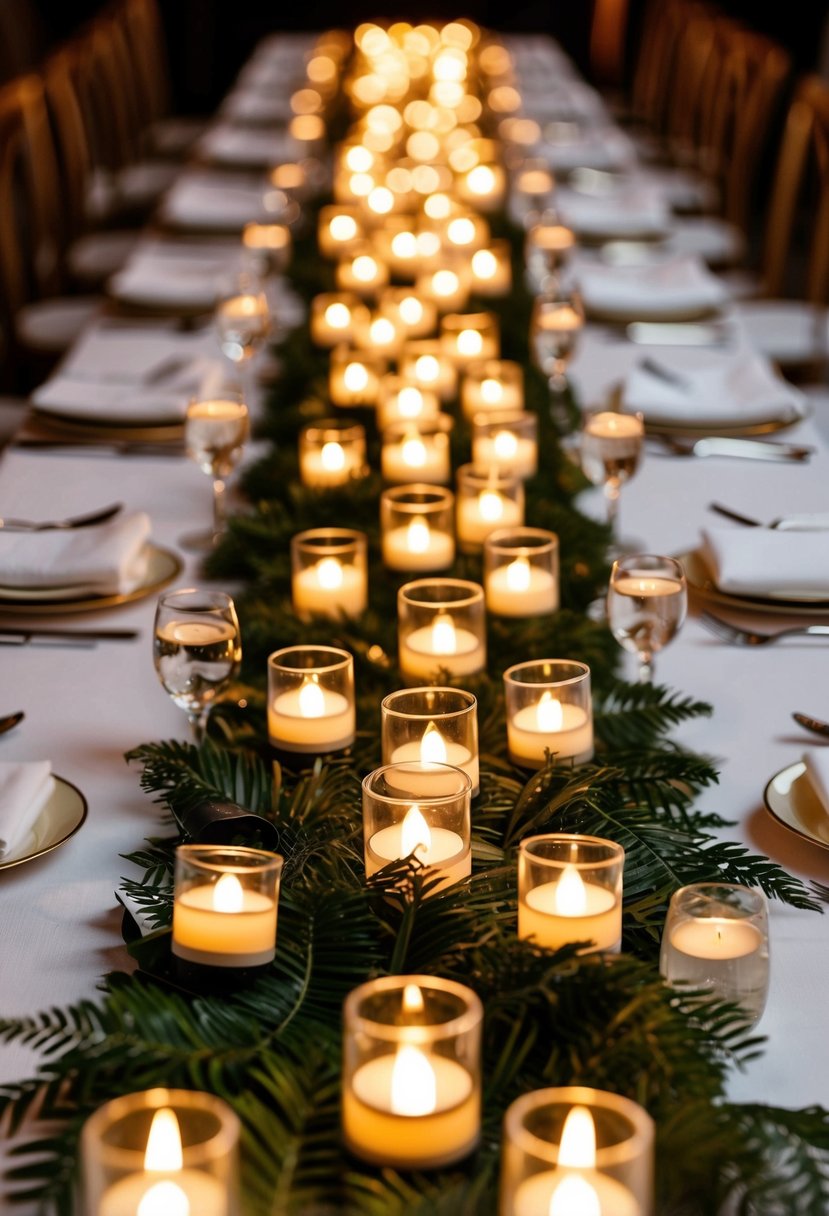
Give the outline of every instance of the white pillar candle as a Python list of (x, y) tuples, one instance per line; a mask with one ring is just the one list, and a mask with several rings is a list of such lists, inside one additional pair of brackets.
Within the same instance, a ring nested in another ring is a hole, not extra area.
[(455, 557), (455, 539), (447, 533), (430, 526), (427, 517), (414, 516), (407, 524), (384, 531), (382, 537), (383, 563), (390, 569), (411, 572), (431, 572), (447, 569), (453, 564)]
[(324, 688), (312, 679), (306, 679), (300, 687), (278, 694), (269, 706), (268, 713), (269, 738), (272, 744), (286, 750), (305, 753), (342, 750), (353, 742), (356, 725), (355, 707), (346, 696), (333, 690)]
[(172, 951), (175, 956), (190, 962), (217, 967), (240, 967), (259, 966), (271, 961), (275, 954), (277, 910), (275, 901), (262, 893), (244, 888), (236, 876), (229, 872), (220, 877), (217, 883), (191, 887), (175, 895), (173, 916)]
[(526, 557), (519, 556), (512, 561), (497, 567), (487, 573), (485, 579), (485, 587), (487, 607), (494, 614), (511, 617), (523, 617), (551, 613), (557, 610), (559, 601), (557, 581), (552, 573), (531, 563)]
[(522, 767), (541, 768), (545, 761), (545, 748), (555, 753), (559, 760), (572, 758), (577, 764), (589, 760), (593, 754), (593, 724), (589, 713), (580, 706), (558, 701), (548, 689), (535, 704), (525, 706), (507, 721), (508, 749), (511, 761)]
[(370, 837), (366, 846), (365, 857), (366, 875), (370, 876), (389, 863), (414, 854), (417, 860), (440, 876), (440, 882), (435, 891), (443, 889), (471, 875), (471, 850), (459, 833), (427, 823), (419, 807), (413, 802), (402, 821), (381, 829)]
[(420, 627), (400, 637), (399, 646), (399, 658), (401, 670), (408, 677), (430, 677), (440, 668), (448, 670), (453, 677), (479, 672), (485, 668), (486, 656), (484, 642), (468, 629), (456, 627), (451, 614), (442, 612), (437, 614), (432, 624)]
[(344, 564), (333, 555), (323, 558), (315, 564), (294, 572), (292, 579), (292, 592), (294, 608), (299, 616), (320, 615), (337, 619), (343, 616), (354, 618), (360, 616), (367, 608), (367, 577), (365, 569), (359, 568), (352, 563)]
[(531, 939), (540, 946), (555, 949), (579, 941), (592, 942), (591, 950), (617, 951), (620, 946), (622, 927), (621, 901), (612, 890), (582, 879), (575, 865), (566, 865), (559, 879), (530, 888), (518, 901), (518, 936), (522, 939)]
[(475, 495), (463, 496), (459, 495), (457, 499), (457, 536), (460, 543), (475, 546), (482, 545), (487, 536), (494, 530), (523, 524), (523, 511), (521, 503), (501, 493), (496, 488), (488, 488)]

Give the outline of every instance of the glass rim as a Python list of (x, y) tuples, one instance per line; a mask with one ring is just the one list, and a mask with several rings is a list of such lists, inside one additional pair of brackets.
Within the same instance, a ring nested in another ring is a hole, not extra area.
[(158, 596), (158, 606), (173, 607), (173, 602), (177, 597), (190, 596), (202, 596), (206, 599), (212, 598), (219, 602), (197, 607), (190, 607), (187, 602), (174, 606), (179, 610), (185, 612), (215, 612), (229, 609), (235, 611), (235, 606), (232, 596), (227, 592), (207, 588), (191, 587), (184, 587), (166, 590)]
[[(398, 603), (403, 602), (410, 606), (436, 609), (450, 606), (456, 608), (472, 607), (484, 603), (484, 587), (471, 581), (453, 578), (438, 579), (434, 578), (424, 578), (411, 581), (398, 588)], [(415, 593), (418, 589), (432, 587), (440, 590), (456, 588), (466, 594), (459, 594), (456, 598), (426, 599), (417, 599)]]
[[(433, 507), (441, 510), (453, 508), (455, 496), (452, 490), (435, 484), (416, 482), (385, 488), (381, 494), (381, 506), (385, 506), (401, 512), (419, 513), (423, 508)], [(405, 495), (413, 497), (419, 495), (422, 500), (434, 500), (432, 501), (405, 501)]]
[(239, 407), (240, 417), (247, 417), (249, 412), (244, 393), (241, 389), (230, 386), (216, 393), (208, 394), (193, 394), (188, 399), (184, 422), (190, 421), (189, 413), (193, 407), (207, 405), (215, 403), (230, 403)]
[(421, 419), (393, 419), (383, 428), (381, 436), (382, 444), (415, 437), (439, 435), (447, 435), (454, 429), (455, 419), (449, 414), (438, 412), (437, 414)]
[(538, 418), (537, 414), (523, 409), (496, 408), (489, 410), (477, 410), (472, 418), (473, 430), (473, 440), (479, 436), (474, 433), (487, 428), (502, 427), (509, 428), (510, 424), (528, 429), (537, 430)]
[[(577, 660), (555, 658), (526, 660), (511, 666), (503, 672), (503, 680), (517, 685), (543, 687), (562, 687), (566, 685), (576, 684), (590, 678), (591, 670), (587, 664)], [(578, 669), (578, 673), (561, 679), (550, 678), (542, 680), (521, 680), (517, 673), (525, 669), (536, 668), (555, 664), (559, 664)]]
[[(483, 1008), (480, 998), (472, 989), (455, 981), (431, 975), (413, 974), (379, 977), (368, 981), (351, 990), (345, 999), (343, 1013), (345, 1028), (353, 1034), (358, 1031), (375, 1039), (391, 1043), (405, 1041), (407, 1031), (416, 1029), (424, 1033), (424, 1038), (432, 1042), (456, 1038), (473, 1030), (483, 1021)], [(393, 1023), (378, 1022), (359, 1013), (360, 1003), (375, 993), (401, 992), (410, 984), (426, 990), (430, 989), (453, 996), (467, 1007), (446, 1022), (408, 1026)]]
[[(759, 914), (767, 914), (768, 910), (767, 898), (761, 888), (741, 884), (713, 880), (687, 884), (679, 888), (671, 895), (669, 911), (689, 912), (682, 905), (682, 900), (687, 896), (696, 894), (705, 898), (715, 898), (714, 892), (738, 893), (751, 901), (755, 906), (751, 909), (745, 908), (746, 916), (732, 919), (742, 919)], [(735, 910), (739, 910), (733, 905), (725, 905)]]
[(484, 541), (484, 553), (515, 553), (525, 549), (531, 550), (531, 555), (557, 551), (559, 547), (559, 535), (546, 529), (529, 526), (517, 526), (513, 528), (499, 529), (489, 534)]
[[(438, 762), (422, 761), (403, 761), (381, 765), (365, 776), (360, 784), (364, 795), (383, 805), (396, 805), (404, 803), (440, 807), (464, 798), (471, 801), (472, 782), (468, 773), (457, 766)], [(440, 775), (443, 770), (456, 774), (460, 780), (461, 788), (453, 793), (419, 796), (413, 794), (404, 796), (385, 794), (371, 789), (369, 783), (382, 774), (386, 774), (390, 770), (408, 770), (426, 774), (434, 772)]]
[(291, 549), (300, 552), (305, 546), (315, 554), (328, 550), (332, 553), (339, 553), (353, 548), (358, 553), (367, 551), (368, 536), (359, 530), (335, 527), (320, 527), (294, 534), (290, 542)]
[[(624, 846), (605, 838), (575, 833), (546, 833), (526, 837), (519, 842), (519, 855), (535, 864), (557, 867), (571, 865), (578, 869), (602, 869), (624, 864), (625, 856)], [(532, 846), (559, 844), (557, 843), (579, 845), (608, 851), (611, 855), (593, 860), (550, 857), (534, 852)]]
[(345, 366), (355, 363), (363, 364), (367, 370), (379, 376), (385, 372), (387, 363), (386, 357), (371, 354), (343, 343), (334, 347), (331, 351), (331, 369), (341, 364)]
[[(284, 865), (284, 856), (269, 850), (258, 849), (249, 846), (194, 844), (178, 845), (175, 851), (175, 858), (206, 873), (216, 873), (263, 874), (275, 871), (279, 875)], [(222, 854), (227, 856), (228, 860), (222, 862), (211, 858), (211, 855)]]
[(523, 491), (523, 481), (518, 476), (504, 472), (496, 466), (488, 467), (475, 465), (471, 462), (458, 467), (456, 471), (457, 484), (459, 492), (464, 488), (478, 490), (490, 488), (502, 491), (508, 490)]
[[(320, 674), (339, 671), (345, 668), (353, 667), (353, 656), (350, 652), (343, 649), (320, 644), (299, 644), (281, 648), (271, 653), (268, 657), (268, 668), (280, 669), (293, 674), (307, 674), (312, 671)], [(296, 667), (284, 661), (286, 656), (304, 652), (314, 652), (318, 654), (339, 656), (336, 662), (320, 663), (302, 667)]]
[(352, 419), (325, 418), (302, 428), (299, 438), (301, 442), (313, 441), (327, 434), (336, 435), (338, 441), (352, 433), (352, 441), (365, 440), (365, 428), (362, 423)]
[(525, 1120), (529, 1112), (544, 1106), (586, 1106), (590, 1111), (603, 1107), (626, 1119), (631, 1129), (631, 1136), (614, 1144), (596, 1148), (595, 1169), (607, 1169), (650, 1152), (655, 1136), (655, 1125), (650, 1115), (637, 1103), (625, 1096), (585, 1086), (569, 1086), (540, 1089), (522, 1095), (510, 1104), (504, 1116), (505, 1138), (523, 1152), (540, 1160), (557, 1164), (560, 1147), (540, 1138), (526, 1127)]
[[(381, 703), (381, 710), (386, 716), (421, 721), (446, 720), (466, 715), (477, 709), (477, 698), (468, 691), (450, 686), (440, 685), (433, 686), (425, 685), (417, 687), (396, 690), (385, 697)], [(404, 711), (395, 708), (391, 703), (395, 698), (414, 695), (419, 693), (450, 694), (467, 700), (466, 704), (456, 709), (429, 712)]]
[(202, 1166), (228, 1155), (236, 1149), (240, 1136), (240, 1121), (230, 1106), (215, 1095), (204, 1091), (156, 1087), (119, 1096), (98, 1107), (85, 1121), (82, 1131), (82, 1146), (88, 1163), (93, 1157), (109, 1170), (119, 1169), (123, 1172), (143, 1172), (146, 1145), (134, 1149), (107, 1143), (106, 1130), (131, 1115), (169, 1107), (175, 1112), (182, 1109), (209, 1112), (217, 1121), (217, 1127), (211, 1136), (195, 1144), (182, 1146), (185, 1168)]
[[(609, 408), (607, 404), (603, 406), (591, 406), (582, 411), (582, 429), (584, 429), (585, 423), (591, 419), (605, 414), (617, 417), (634, 418), (644, 425), (644, 413), (640, 410), (626, 410), (619, 408)], [(641, 437), (636, 435), (619, 436), (626, 439)], [(611, 438), (613, 437), (600, 436), (600, 438)], [(641, 438), (645, 437), (643, 431)]]
[(635, 574), (637, 564), (644, 566), (641, 573), (653, 575), (658, 573), (657, 568), (648, 569), (646, 562), (657, 563), (663, 566), (671, 568), (677, 572), (669, 577), (675, 577), (686, 585), (686, 577), (684, 567), (679, 560), (671, 556), (647, 553), (634, 553), (615, 559), (611, 571), (610, 580), (612, 584), (615, 574), (619, 572), (629, 575)]
[(496, 315), (490, 311), (482, 310), (474, 313), (453, 313), (445, 314), (441, 320), (441, 334), (468, 329), (480, 330), (486, 328), (498, 328), (498, 323)]
[(514, 377), (520, 379), (523, 374), (523, 369), (518, 361), (503, 359), (490, 358), (474, 360), (467, 364), (463, 374), (468, 379), (481, 379), (496, 378), (500, 375), (506, 378)]

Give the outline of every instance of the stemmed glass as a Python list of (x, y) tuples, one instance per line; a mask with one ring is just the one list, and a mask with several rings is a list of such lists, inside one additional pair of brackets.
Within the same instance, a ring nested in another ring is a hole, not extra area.
[(644, 554), (634, 554), (616, 560), (612, 566), (607, 599), (607, 617), (612, 634), (623, 648), (637, 655), (640, 663), (639, 683), (650, 683), (653, 677), (654, 655), (671, 641), (684, 621), (687, 609), (687, 585), (682, 565), (674, 558)]
[(232, 597), (223, 592), (188, 588), (165, 593), (159, 597), (155, 617), (153, 650), (155, 668), (161, 683), (174, 702), (187, 713), (196, 743), (204, 738), (209, 712), (219, 693), (225, 689), (238, 670), (242, 657), (240, 629)]
[(621, 486), (635, 475), (641, 457), (644, 435), (644, 422), (642, 413), (624, 414), (606, 411), (588, 413), (583, 420), (580, 444), (580, 460), (582, 471), (592, 484), (603, 486), (607, 509), (607, 523), (613, 526), (617, 519)]
[(548, 291), (536, 297), (532, 311), (530, 331), (531, 344), (536, 363), (548, 379), (553, 417), (563, 430), (569, 429), (569, 420), (566, 416), (565, 399), (568, 388), (566, 369), (575, 351), (584, 321), (584, 312), (580, 296), (576, 290), (554, 282)]
[(216, 328), (222, 353), (239, 369), (246, 398), (251, 401), (253, 359), (267, 337), (270, 327), (270, 315), (267, 297), (262, 279), (250, 270), (244, 270), (220, 284), (215, 313)]
[(238, 463), (249, 433), (248, 410), (241, 395), (225, 392), (219, 399), (192, 399), (187, 408), (185, 423), (185, 443), (187, 454), (207, 474), (213, 478), (213, 527), (210, 531), (188, 534), (179, 541), (186, 548), (199, 552), (211, 550), (224, 531), (226, 522), (225, 500), (226, 478)]

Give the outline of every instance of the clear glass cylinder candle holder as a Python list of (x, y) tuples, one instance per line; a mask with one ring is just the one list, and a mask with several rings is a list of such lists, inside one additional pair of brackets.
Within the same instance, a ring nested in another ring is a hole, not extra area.
[(412, 216), (388, 215), (374, 228), (373, 241), (376, 252), (395, 276), (405, 279), (412, 278), (422, 268), (422, 254), (418, 247), (416, 222)]
[(265, 966), (275, 958), (279, 889), (283, 860), (278, 854), (248, 847), (192, 844), (179, 846), (176, 851), (172, 940), (172, 953), (179, 960), (202, 967), (219, 968), (257, 968)]
[(441, 319), (440, 341), (443, 352), (460, 370), (472, 362), (498, 357), (500, 353), (500, 338), (497, 318), (491, 313), (479, 313), (457, 314), (451, 313)]
[(335, 274), (336, 285), (339, 289), (354, 292), (363, 298), (373, 298), (389, 284), (389, 271), (386, 263), (377, 256), (372, 242), (357, 243), (337, 264)]
[(391, 287), (384, 290), (379, 297), (380, 310), (393, 319), (401, 326), (407, 339), (425, 337), (434, 333), (437, 326), (437, 309), (433, 302), (419, 299), (412, 287)]
[(252, 222), (245, 225), (242, 235), (243, 245), (247, 256), (252, 261), (256, 273), (263, 277), (282, 273), (286, 268), (290, 260), (292, 245), (290, 229), (285, 224), (268, 224)]
[(314, 297), (311, 304), (310, 327), (312, 341), (319, 347), (330, 348), (349, 342), (353, 342), (356, 328), (370, 314), (367, 306), (361, 302), (355, 294), (344, 292), (330, 292), (320, 294)]
[(439, 267), (419, 274), (416, 281), (416, 293), (419, 297), (433, 302), (439, 313), (449, 313), (466, 307), (470, 293), (470, 278), (466, 263), (459, 258), (447, 254)]
[(428, 484), (447, 484), (451, 478), (450, 436), (454, 421), (448, 414), (439, 414), (420, 423), (404, 422), (393, 423), (383, 431), (381, 454), (381, 472), (384, 480), (397, 485), (416, 481)]
[(473, 694), (461, 689), (437, 686), (426, 686), (395, 691), (385, 697), (381, 705), (381, 738), (383, 763), (392, 765), (414, 762), (448, 764), (463, 770), (470, 778), (473, 797), (479, 793), (479, 764), (477, 700)]
[(305, 531), (294, 536), (291, 541), (292, 595), (295, 613), (304, 620), (317, 615), (335, 619), (359, 617), (366, 610), (368, 602), (367, 537), (364, 533), (350, 529), (334, 528), (320, 528)]
[(494, 240), (473, 253), (470, 262), (471, 283), (473, 293), (478, 296), (495, 298), (505, 296), (510, 292), (512, 285), (511, 253), (509, 243), (505, 240)]
[(559, 542), (556, 534), (542, 529), (524, 527), (497, 531), (489, 535), (484, 543), (484, 582), (487, 610), (493, 614), (509, 617), (527, 617), (554, 613), (559, 608)]
[(503, 206), (507, 187), (506, 174), (503, 166), (497, 163), (479, 163), (457, 179), (456, 187), (458, 197), (462, 202), (479, 211), (488, 214), (499, 210)]
[(443, 243), (449, 248), (457, 250), (469, 256), (488, 244), (490, 235), (489, 225), (484, 218), (467, 209), (457, 208), (445, 218), (437, 223)]
[(423, 339), (405, 343), (401, 351), (399, 362), (399, 372), (405, 379), (421, 388), (434, 391), (442, 401), (451, 400), (455, 395), (457, 388), (457, 373), (454, 363), (444, 354), (439, 339)]
[(698, 883), (681, 888), (672, 895), (662, 940), (660, 970), (669, 984), (709, 993), (716, 998), (741, 1004), (752, 1023), (758, 1021), (766, 1004), (769, 981), (768, 917), (766, 899), (761, 891), (734, 884), (720, 883)]
[(504, 1124), (499, 1216), (588, 1216), (653, 1216), (654, 1122), (643, 1108), (628, 1098), (591, 1088), (574, 1086), (537, 1090), (521, 1096), (507, 1108)]
[(381, 379), (377, 407), (377, 418), (378, 428), (381, 432), (391, 425), (402, 422), (419, 426), (436, 418), (440, 410), (440, 404), (437, 394), (432, 390), (418, 386), (401, 376), (387, 374)]
[(457, 469), (456, 504), (456, 533), (459, 546), (463, 552), (478, 552), (489, 534), (500, 529), (524, 525), (524, 483), (519, 477), (468, 464)]
[(346, 1146), (351, 1152), (370, 1163), (408, 1169), (432, 1169), (445, 1167), (469, 1155), (479, 1142), (481, 1095), (480, 1056), (483, 1007), (474, 991), (452, 981), (425, 975), (380, 977), (351, 991), (344, 1005), (342, 1092), (342, 1126)]
[(521, 365), (513, 361), (492, 359), (471, 363), (465, 368), (461, 387), (461, 404), (464, 415), (470, 423), (478, 414), (490, 411), (516, 413), (524, 410), (524, 379)]
[(356, 726), (353, 657), (349, 652), (334, 647), (306, 645), (283, 648), (271, 654), (268, 661), (268, 729), (270, 742), (274, 747), (287, 752), (315, 755), (343, 750), (353, 744)]
[(331, 354), (329, 377), (329, 393), (332, 403), (338, 406), (375, 406), (378, 396), (380, 380), (387, 370), (387, 364), (384, 359), (357, 350), (346, 348), (336, 348)]
[(472, 463), (476, 468), (493, 469), (525, 480), (535, 476), (538, 466), (537, 415), (533, 413), (515, 413), (500, 411), (486, 411), (475, 415), (473, 422), (472, 439)]
[(365, 430), (362, 425), (348, 420), (324, 419), (302, 429), (299, 438), (299, 464), (301, 481), (305, 486), (317, 488), (330, 488), (345, 485), (355, 479), (364, 477), (367, 471)]
[(585, 663), (563, 659), (538, 659), (513, 665), (503, 673), (509, 756), (512, 762), (522, 768), (539, 769), (547, 762), (546, 752), (553, 754), (557, 761), (587, 762), (593, 756), (593, 726), (590, 669)]
[(413, 855), (429, 872), (426, 877), (437, 880), (428, 893), (432, 894), (466, 878), (471, 874), (470, 811), (472, 785), (468, 773), (447, 764), (412, 761), (385, 765), (369, 774), (362, 782), (362, 800), (364, 835), (364, 857), (367, 878), (391, 863)]
[(464, 580), (446, 579), (423, 579), (405, 584), (398, 592), (398, 636), (400, 668), (405, 678), (416, 683), (431, 679), (437, 680), (440, 672), (447, 672), (452, 679), (482, 671), (486, 665), (486, 626), (483, 588), (478, 584)]
[(454, 514), (454, 494), (450, 490), (422, 483), (417, 483), (385, 489), (380, 498), (381, 541), (383, 562), (388, 569), (409, 572), (436, 572), (450, 568), (455, 560)]
[(355, 205), (343, 204), (335, 204), (321, 208), (318, 219), (317, 240), (320, 253), (326, 258), (337, 258), (348, 254), (365, 236), (359, 210)]
[(86, 1121), (81, 1134), (82, 1216), (132, 1216), (137, 1212), (167, 1216), (174, 1212), (187, 1212), (207, 1216), (239, 1216), (238, 1179), (238, 1146), (240, 1131), (239, 1119), (226, 1103), (211, 1094), (195, 1091), (158, 1088), (121, 1096), (98, 1108)]
[(396, 357), (406, 336), (404, 328), (396, 320), (379, 310), (373, 310), (355, 324), (354, 339), (355, 346), (390, 359)]
[(545, 948), (556, 949), (576, 943), (585, 943), (580, 953), (618, 952), (621, 944), (624, 849), (614, 842), (596, 837), (565, 834), (549, 834), (527, 838), (520, 843), (518, 862), (518, 937)]

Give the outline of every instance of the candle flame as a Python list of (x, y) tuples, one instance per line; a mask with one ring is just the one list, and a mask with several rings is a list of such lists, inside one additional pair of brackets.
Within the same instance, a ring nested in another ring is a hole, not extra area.
[(359, 255), (352, 263), (352, 271), (354, 278), (361, 282), (366, 283), (372, 282), (378, 276), (378, 265), (374, 258), (369, 255)]
[(395, 1115), (420, 1116), (431, 1114), (437, 1106), (436, 1081), (434, 1070), (425, 1054), (413, 1046), (402, 1046), (397, 1052), (392, 1070), (390, 1108)]
[(423, 355), (418, 357), (415, 364), (415, 373), (418, 379), (427, 383), (434, 383), (438, 378), (440, 370), (440, 365), (436, 357), (432, 355)]
[(569, 1111), (563, 1127), (558, 1156), (558, 1165), (586, 1169), (596, 1168), (596, 1133), (594, 1120), (588, 1108), (576, 1105)]
[(469, 245), (475, 238), (475, 225), (471, 219), (464, 217), (460, 217), (452, 220), (447, 229), (447, 234), (450, 241), (457, 245)]
[(359, 392), (363, 390), (367, 387), (369, 378), (367, 368), (361, 363), (354, 362), (349, 364), (344, 368), (343, 378), (344, 384), (347, 389), (352, 392)]
[(482, 520), (489, 523), (498, 521), (502, 516), (504, 508), (504, 500), (500, 494), (492, 490), (488, 490), (481, 493), (478, 499), (479, 513)]
[[(357, 225), (355, 220), (352, 216), (343, 214), (335, 216), (331, 219), (329, 226), (329, 231), (332, 239), (339, 241), (347, 241), (353, 239), (357, 233)], [(359, 151), (359, 149), (352, 149), (351, 152)], [(372, 155), (368, 153), (369, 158)]]
[(542, 732), (554, 733), (562, 730), (563, 720), (563, 712), (561, 704), (548, 689), (542, 696), (536, 707), (537, 729)]
[(487, 378), (481, 382), (481, 399), (488, 405), (495, 405), (501, 402), (503, 395), (503, 388), (500, 382), (493, 378)]
[(420, 759), (422, 763), (447, 763), (446, 741), (434, 722), (429, 722), (420, 743)]
[(417, 244), (415, 234), (406, 231), (397, 233), (393, 238), (391, 244), (391, 250), (396, 257), (402, 259), (409, 259), (415, 257), (417, 253)]
[(394, 341), (396, 337), (396, 332), (393, 323), (388, 318), (382, 317), (376, 319), (371, 323), (369, 333), (371, 342), (377, 345), (388, 345)]
[(426, 258), (435, 256), (441, 249), (440, 238), (434, 233), (426, 231), (418, 234), (417, 241), (417, 250), (419, 255)]
[[(370, 169), (374, 161), (374, 157), (370, 150), (363, 146), (358, 145), (349, 149), (346, 153), (345, 158), (348, 168), (355, 172), (365, 172)], [(347, 217), (334, 217), (338, 219)]]
[(215, 911), (226, 913), (236, 913), (242, 911), (243, 901), (243, 889), (237, 877), (231, 874), (223, 874), (213, 888), (212, 895), (213, 907)]
[(436, 272), (432, 278), (432, 289), (435, 294), (439, 296), (446, 297), (453, 295), (459, 290), (460, 284), (460, 280), (455, 272), (444, 269)]
[(191, 1207), (187, 1195), (175, 1182), (165, 1180), (151, 1186), (143, 1195), (136, 1210), (136, 1216), (190, 1216)]
[(350, 324), (351, 318), (351, 313), (349, 307), (345, 304), (341, 302), (336, 302), (329, 305), (325, 312), (325, 321), (331, 328), (338, 329), (344, 329)]
[(182, 1169), (183, 1162), (180, 1130), (177, 1116), (172, 1109), (165, 1107), (157, 1110), (153, 1117), (148, 1137), (144, 1160), (144, 1169), (148, 1171), (170, 1173)]
[(414, 418), (422, 414), (424, 402), (421, 390), (414, 386), (405, 386), (398, 392), (397, 403), (398, 410), (402, 417)]
[(469, 172), (466, 177), (466, 183), (470, 191), (476, 195), (483, 196), (492, 193), (495, 187), (495, 176), (491, 168), (486, 165), (478, 165)]
[(528, 590), (531, 576), (530, 565), (527, 559), (523, 557), (518, 557), (507, 567), (506, 576), (508, 590), (518, 593)]
[(417, 984), (406, 984), (403, 993), (403, 1011), (406, 1013), (422, 1013), (425, 1007), (421, 990)]
[(473, 356), (480, 355), (483, 349), (483, 338), (480, 332), (474, 329), (465, 329), (459, 332), (457, 339), (457, 349), (459, 354), (466, 356)]
[(431, 640), (432, 654), (437, 655), (451, 655), (456, 653), (457, 645), (455, 625), (452, 616), (446, 613), (439, 613), (435, 618), (432, 627)]
[(402, 856), (406, 857), (413, 853), (421, 854), (421, 861), (424, 855), (428, 854), (432, 841), (431, 832), (427, 823), (418, 806), (414, 803), (406, 813), (401, 826), (401, 842)]
[(392, 191), (384, 186), (377, 186), (370, 193), (367, 200), (369, 208), (377, 214), (382, 215), (388, 214), (394, 208), (394, 197)]
[(301, 716), (307, 718), (318, 718), (324, 716), (324, 694), (317, 681), (305, 679), (299, 691), (299, 707)]
[(399, 306), (399, 313), (401, 318), (406, 325), (415, 325), (419, 323), (423, 316), (423, 307), (420, 301), (411, 296), (403, 299)]
[(494, 254), (490, 250), (482, 249), (474, 253), (471, 263), (473, 273), (478, 279), (487, 280), (494, 278), (497, 270), (497, 260)]
[(427, 521), (421, 517), (415, 517), (410, 521), (407, 531), (407, 548), (411, 553), (420, 554), (427, 552), (430, 544), (430, 529)]
[(518, 441), (514, 432), (508, 431), (499, 431), (495, 436), (493, 442), (493, 447), (496, 455), (502, 460), (509, 460), (517, 455)]
[(549, 1216), (602, 1216), (601, 1203), (594, 1187), (585, 1179), (577, 1175), (570, 1175), (558, 1183), (550, 1198)]
[(412, 436), (404, 441), (401, 448), (401, 454), (403, 462), (407, 465), (413, 468), (421, 468), (426, 464), (427, 456), (427, 451), (422, 439), (418, 436)]
[(554, 900), (556, 915), (577, 917), (585, 914), (587, 907), (587, 897), (584, 883), (575, 865), (568, 864), (563, 869), (561, 878), (556, 885)]
[(344, 574), (342, 565), (339, 560), (333, 557), (328, 557), (321, 560), (316, 567), (318, 580), (321, 587), (326, 590), (337, 590), (342, 587)]
[(333, 472), (339, 471), (343, 469), (345, 465), (345, 453), (342, 445), (335, 441), (325, 442), (321, 450), (320, 457), (322, 466), (326, 471)]

